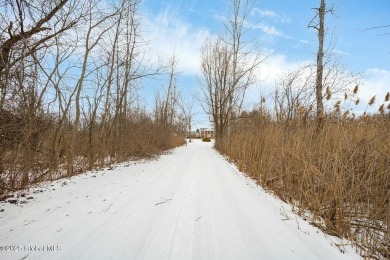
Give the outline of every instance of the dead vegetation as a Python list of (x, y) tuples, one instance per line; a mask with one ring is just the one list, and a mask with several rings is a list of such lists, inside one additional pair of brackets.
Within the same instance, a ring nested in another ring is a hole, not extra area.
[[(334, 13), (334, 8), (321, 0), (318, 8), (313, 8), (315, 15), (307, 27), (316, 29), (318, 38), (318, 49), (315, 61), (295, 70), (289, 71), (275, 82), (275, 92), (271, 95), (274, 102), (268, 102), (262, 97), (258, 108), (251, 112), (242, 112), (242, 102), (234, 102), (237, 94), (243, 100), (245, 92), (236, 91), (238, 86), (247, 86), (252, 83), (250, 75), (244, 80), (237, 70), (237, 64), (229, 55), (245, 56), (246, 49), (229, 50), (217, 42), (213, 45), (206, 43), (202, 56), (202, 71), (204, 78), (204, 109), (212, 118), (216, 132), (216, 149), (230, 157), (243, 171), (256, 180), (262, 186), (273, 191), (276, 195), (292, 204), (300, 214), (307, 214), (313, 224), (322, 228), (330, 234), (344, 237), (353, 241), (361, 250), (363, 256), (375, 258), (390, 258), (390, 211), (389, 207), (390, 193), (390, 131), (389, 92), (386, 96), (383, 104), (378, 104), (378, 114), (373, 116), (363, 115), (359, 118), (350, 107), (362, 104), (358, 94), (361, 75), (347, 70), (332, 53), (332, 40), (326, 40), (326, 15)], [(233, 8), (238, 15), (241, 7), (253, 2), (249, 1), (232, 0)], [(378, 96), (374, 96), (366, 103), (367, 107), (377, 105)], [(256, 68), (244, 59), (238, 63), (243, 67)]]
[(277, 196), (293, 205), (298, 213), (303, 214), (309, 213), (310, 221), (315, 225), (320, 227), (330, 234), (344, 237), (351, 240), (361, 249), (362, 255), (375, 258), (380, 257), (386, 258), (390, 256), (390, 204), (390, 118), (383, 116), (364, 116), (358, 119), (327, 117), (324, 122), (322, 131), (318, 132), (315, 120), (303, 121), (299, 116), (286, 123), (272, 120), (270, 115), (259, 110), (248, 114), (235, 123), (231, 142), (221, 142), (217, 144), (218, 150), (227, 155), (238, 164), (241, 170), (258, 181), (260, 185), (273, 191)]
[[(146, 63), (145, 58), (148, 48), (140, 30), (139, 0), (122, 0), (108, 6), (104, 0), (85, 0), (81, 1), (65, 0), (48, 2), (41, 0), (30, 2), (13, 0), (4, 2), (1, 13), (2, 21), (0, 25), (0, 196), (4, 193), (26, 187), (33, 183), (74, 175), (84, 171), (135, 158), (156, 156), (163, 151), (184, 143), (184, 124), (177, 114), (177, 93), (175, 83), (175, 62), (164, 62), (152, 66)], [(158, 76), (167, 81), (167, 91), (156, 99), (155, 107), (148, 111), (139, 103), (140, 95), (141, 79), (151, 76)]]
[[(94, 126), (86, 124), (79, 129), (76, 134), (76, 148), (71, 154), (70, 149), (70, 138), (74, 125), (70, 122), (63, 128), (57, 142), (55, 150), (51, 149), (56, 138), (56, 129), (60, 126), (54, 118), (44, 113), (41, 119), (30, 122), (26, 122), (18, 118), (18, 114), (14, 114), (10, 112), (3, 112), (2, 115), (7, 114), (13, 119), (1, 118), (0, 137), (0, 193), (16, 190), (37, 182), (71, 176), (89, 170), (128, 160), (155, 156), (166, 150), (183, 144), (184, 138), (180, 129), (172, 127), (168, 128), (155, 122), (150, 115), (139, 111), (132, 111), (122, 121), (118, 132), (111, 131), (101, 135), (102, 127), (101, 122), (96, 122)], [(110, 126), (111, 121), (108, 121), (106, 127)]]

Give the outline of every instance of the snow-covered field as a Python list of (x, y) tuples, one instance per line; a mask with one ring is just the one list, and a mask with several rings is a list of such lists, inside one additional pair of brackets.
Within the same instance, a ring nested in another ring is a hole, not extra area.
[(257, 187), (253, 181), (243, 175), (212, 148), (212, 144), (196, 140), (185, 147), (180, 147), (156, 160), (123, 164), (114, 169), (89, 173), (51, 183), (43, 184), (19, 198), (19, 205), (0, 202), (0, 228), (0, 259), (360, 259), (352, 248), (335, 246), (341, 241), (326, 235), (291, 212), (289, 206)]

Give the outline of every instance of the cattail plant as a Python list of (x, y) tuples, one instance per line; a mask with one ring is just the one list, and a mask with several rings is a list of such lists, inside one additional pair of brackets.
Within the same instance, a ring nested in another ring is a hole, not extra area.
[(347, 118), (349, 114), (349, 110), (346, 110), (343, 114), (343, 118)]
[(375, 102), (376, 96), (373, 96), (370, 100), (368, 104), (368, 105), (372, 106)]
[(335, 105), (334, 108), (335, 108), (335, 112), (338, 113), (340, 112), (340, 106), (341, 102), (342, 101), (338, 100)]
[(331, 91), (329, 87), (327, 87), (326, 90), (326, 100), (330, 100), (332, 96), (332, 95)]
[(384, 104), (382, 104), (379, 108), (379, 110), (378, 110), (382, 116), (383, 115), (385, 114)]
[[(359, 117), (352, 111), (346, 110), (341, 117), (329, 117), (324, 123), (325, 131), (317, 132), (315, 121), (294, 120), (295, 124), (286, 124), (272, 120), (267, 123), (262, 122), (260, 118), (252, 117), (250, 127), (243, 128), (239, 120), (237, 121), (230, 142), (219, 146), (218, 150), (228, 156), (237, 163), (238, 167), (265, 187), (284, 200), (292, 203), (297, 213), (301, 214), (310, 213), (304, 216), (310, 218), (310, 222), (331, 234), (348, 238), (361, 249), (367, 258), (386, 259), (390, 254), (388, 245), (390, 230), (390, 208), (389, 193), (390, 173), (388, 156), (390, 152), (390, 135), (386, 134), (390, 128), (390, 121), (376, 116), (369, 116), (365, 111), (363, 116)], [(334, 105), (335, 112), (340, 114), (342, 101), (338, 100)], [(379, 109), (382, 115), (385, 110), (385, 103)], [(375, 104), (375, 95), (370, 101), (370, 105)], [(355, 95), (359, 89), (357, 85), (354, 90)], [(349, 120), (350, 113), (355, 120)], [(390, 103), (386, 108), (390, 110)], [(355, 103), (360, 103), (358, 98)]]
[(359, 105), (360, 101), (360, 99), (357, 99), (355, 102), (356, 105)]
[(358, 93), (358, 89), (359, 89), (358, 85), (356, 85), (353, 90), (353, 94), (357, 94)]

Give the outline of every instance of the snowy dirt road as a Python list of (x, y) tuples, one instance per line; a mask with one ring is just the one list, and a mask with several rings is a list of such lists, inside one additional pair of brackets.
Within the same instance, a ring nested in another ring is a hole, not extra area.
[(334, 245), (340, 241), (325, 235), (292, 213), (288, 205), (268, 194), (243, 175), (212, 148), (212, 144), (196, 141), (185, 147), (180, 147), (156, 160), (123, 164), (114, 169), (89, 173), (43, 185), (19, 199), (28, 203), (16, 205), (0, 202), (0, 231), (0, 259), (261, 259), (360, 259), (353, 249), (347, 247), (345, 253), (340, 253), (340, 248)]

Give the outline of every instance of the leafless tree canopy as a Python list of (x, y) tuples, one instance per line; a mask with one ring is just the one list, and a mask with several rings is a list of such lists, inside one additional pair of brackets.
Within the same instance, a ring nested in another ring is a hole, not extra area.
[(203, 76), (202, 87), (202, 91), (203, 109), (213, 117), (217, 140), (224, 137), (225, 133), (230, 137), (230, 126), (234, 114), (239, 115), (248, 87), (255, 82), (255, 71), (263, 60), (264, 56), (258, 51), (253, 51), (250, 46), (252, 42), (244, 39), (249, 31), (246, 27), (247, 18), (254, 7), (255, 1), (249, 0), (228, 0), (229, 13), (226, 18), (225, 23), (225, 31), (224, 35), (215, 40), (207, 40), (203, 45), (201, 57), (202, 61), (201, 68)]
[[(73, 175), (84, 170), (105, 165), (134, 156), (151, 156), (180, 142), (173, 142), (178, 138), (182, 127), (174, 125), (179, 121), (168, 118), (163, 124), (140, 106), (138, 92), (142, 78), (164, 72), (167, 67), (157, 67), (153, 68), (146, 63), (146, 45), (140, 29), (139, 0), (104, 1), (100, 0), (65, 0), (47, 1), (1, 0), (0, 5), (0, 89), (0, 194), (6, 190), (23, 187), (33, 182)], [(158, 113), (173, 115), (176, 108), (170, 103), (160, 107)], [(169, 97), (172, 97), (174, 81), (172, 75), (169, 85)], [(177, 132), (176, 139), (172, 132)]]

